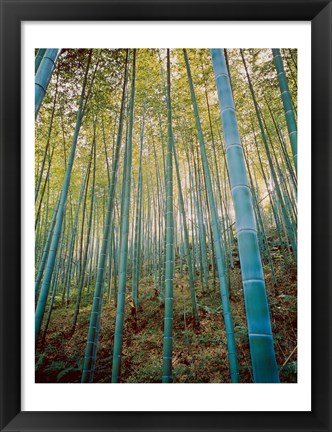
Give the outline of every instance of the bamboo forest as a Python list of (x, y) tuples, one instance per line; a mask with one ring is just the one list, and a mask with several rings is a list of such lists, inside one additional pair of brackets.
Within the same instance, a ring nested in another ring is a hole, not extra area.
[(297, 383), (297, 49), (142, 49), (35, 49), (35, 383)]

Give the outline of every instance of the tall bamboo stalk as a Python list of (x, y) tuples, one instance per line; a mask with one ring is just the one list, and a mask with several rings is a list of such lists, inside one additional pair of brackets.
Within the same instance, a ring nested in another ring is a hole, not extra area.
[(42, 48), (38, 49), (37, 53), (35, 57), (35, 74), (36, 74), (40, 64), (43, 58), (46, 51), (46, 49), (40, 49)]
[(266, 383), (279, 382), (278, 369), (275, 357), (267, 296), (266, 291), (262, 266), (258, 248), (256, 227), (253, 210), (252, 200), (246, 172), (242, 146), (238, 129), (236, 114), (228, 71), (223, 52), (219, 49), (211, 49), (211, 53), (219, 102), (222, 125), (231, 185), (232, 195), (236, 218), (236, 227), (241, 266), (242, 279), (244, 292), (249, 339), (254, 379), (256, 383)]
[(221, 245), (221, 238), (220, 225), (218, 220), (218, 216), (212, 188), (212, 184), (203, 135), (199, 115), (194, 89), (191, 74), (188, 56), (186, 50), (184, 50), (184, 55), (193, 107), (194, 111), (197, 130), (199, 138), (202, 161), (204, 172), (205, 181), (208, 191), (209, 202), (211, 215), (211, 223), (213, 234), (219, 280), (220, 291), (222, 300), (224, 323), (225, 323), (228, 351), (228, 356), (230, 369), (231, 381), (235, 383), (239, 381), (239, 376), (237, 356), (233, 322), (232, 314), (230, 306), (229, 295), (227, 287), (227, 281), (225, 275), (225, 270)]
[(173, 154), (172, 114), (171, 101), (170, 61), (170, 50), (167, 48), (167, 97), (166, 101), (167, 105), (167, 144), (166, 167), (166, 233), (165, 240), (166, 244), (165, 265), (165, 295), (164, 300), (165, 304), (164, 315), (164, 333), (163, 356), (162, 379), (162, 383), (169, 383), (173, 382), (172, 365), (173, 327), (173, 285), (174, 263), (174, 246), (173, 197), (173, 166), (172, 162)]
[(82, 377), (80, 382), (92, 382), (96, 360), (95, 355), (98, 342), (98, 333), (102, 300), (102, 292), (104, 272), (110, 227), (114, 205), (114, 200), (117, 177), (118, 170), (124, 118), (128, 68), (128, 49), (126, 55), (125, 67), (120, 114), (117, 141), (114, 160), (112, 167), (112, 177), (110, 186), (106, 212), (106, 216), (103, 234), (102, 246), (101, 248), (94, 293), (93, 304), (91, 314), (87, 341), (85, 353)]
[(36, 74), (35, 79), (35, 119), (37, 116), (44, 97), (50, 80), (60, 51), (59, 49), (47, 49), (41, 61)]
[(46, 270), (39, 297), (35, 314), (35, 341), (37, 341), (39, 334), (45, 309), (52, 275), (60, 236), (69, 187), (72, 168), (74, 160), (77, 141), (82, 121), (82, 114), (85, 91), (87, 82), (87, 78), (91, 60), (92, 50), (90, 50), (88, 56), (80, 99), (75, 128), (73, 136), (71, 149), (66, 172), (61, 193), (52, 240), (46, 266)]
[(128, 245), (129, 223), (130, 199), (131, 177), (132, 153), (132, 138), (133, 126), (134, 104), (135, 91), (136, 69), (136, 51), (134, 48), (133, 53), (133, 64), (131, 84), (131, 93), (129, 103), (129, 111), (128, 134), (126, 153), (126, 164), (124, 168), (126, 174), (123, 186), (124, 190), (123, 203), (121, 218), (121, 236), (120, 251), (119, 274), (118, 292), (117, 309), (114, 336), (113, 362), (112, 365), (112, 382), (115, 383), (119, 381), (122, 349), (123, 329), (124, 321), (125, 299), (127, 273), (128, 257)]
[(294, 163), (297, 172), (297, 126), (292, 103), (291, 96), (289, 89), (287, 78), (285, 73), (281, 56), (279, 49), (272, 49), (275, 67), (276, 67), (279, 85), (284, 108), (285, 114), (289, 137), (291, 144)]

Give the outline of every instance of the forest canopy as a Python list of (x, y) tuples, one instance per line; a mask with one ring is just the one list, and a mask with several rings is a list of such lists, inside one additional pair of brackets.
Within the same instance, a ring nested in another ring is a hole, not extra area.
[(297, 382), (297, 50), (290, 49), (36, 49), (35, 57), (35, 302), (36, 382), (159, 382), (168, 383), (231, 382), (236, 383)]

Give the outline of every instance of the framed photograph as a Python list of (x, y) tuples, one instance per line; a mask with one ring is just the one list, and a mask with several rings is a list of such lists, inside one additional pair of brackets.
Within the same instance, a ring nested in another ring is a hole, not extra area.
[(327, 1), (206, 2), (133, 1), (1, 2), (2, 60), (1, 95), (1, 430), (244, 430), (331, 430), (329, 403), (331, 395), (330, 247), (331, 43), (331, 3)]

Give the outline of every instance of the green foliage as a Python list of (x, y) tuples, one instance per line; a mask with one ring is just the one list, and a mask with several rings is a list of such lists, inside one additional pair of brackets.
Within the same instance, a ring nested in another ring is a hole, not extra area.
[(284, 382), (288, 382), (294, 383), (298, 382), (296, 378), (298, 369), (297, 361), (293, 361), (281, 367), (280, 370), (280, 376), (282, 377)]
[[(81, 372), (82, 370), (83, 364), (81, 359), (80, 358), (77, 362), (77, 365), (75, 366), (66, 367), (65, 369), (61, 370), (57, 376), (57, 381), (60, 382), (68, 373), (73, 372)], [(53, 364), (53, 368), (51, 369), (56, 369)]]
[(38, 370), (40, 367), (46, 354), (46, 352), (42, 353), (38, 358), (38, 359), (35, 364), (35, 371), (39, 371)]

